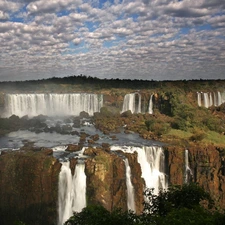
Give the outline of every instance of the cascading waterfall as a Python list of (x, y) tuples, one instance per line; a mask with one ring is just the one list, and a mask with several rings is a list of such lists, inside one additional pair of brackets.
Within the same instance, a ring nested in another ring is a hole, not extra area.
[(223, 104), (225, 101), (225, 91), (221, 93), (221, 98)]
[(218, 106), (217, 96), (215, 92), (213, 92), (213, 101), (215, 106)]
[(208, 93), (203, 93), (204, 99), (204, 105), (207, 109), (209, 106), (209, 97)]
[[(210, 93), (197, 92), (197, 96), (198, 106), (203, 106), (207, 108), (208, 108), (212, 106), (219, 106), (225, 102), (225, 92), (222, 92), (222, 93), (219, 91), (215, 92), (208, 92)], [(203, 98), (203, 105), (202, 102), (202, 96)]]
[(70, 94), (7, 94), (5, 97), (6, 108), (5, 112), (5, 116), (8, 117), (14, 114), (20, 117), (27, 115), (31, 117), (36, 116), (41, 114), (51, 116), (72, 116), (70, 115), (78, 116), (80, 112), (84, 111), (92, 115), (96, 112), (99, 112), (103, 104), (103, 99), (102, 95), (93, 94), (85, 93), (72, 93)]
[(213, 102), (212, 93), (209, 93), (209, 106), (213, 106)]
[(153, 95), (150, 96), (149, 105), (149, 111), (148, 109), (149, 114), (153, 114), (153, 103), (152, 98), (153, 100)]
[[(129, 93), (131, 94), (126, 94), (124, 98), (122, 110), (122, 113), (126, 111), (131, 110), (132, 113), (141, 113), (141, 95), (138, 93)], [(138, 105), (136, 105), (136, 99), (135, 101), (136, 95), (138, 95)]]
[(218, 93), (218, 106), (222, 104), (223, 103), (222, 100), (221, 94), (218, 90), (217, 95)]
[(84, 171), (85, 167), (86, 166), (82, 163), (78, 163), (75, 168), (75, 171), (74, 176), (72, 176), (70, 166), (70, 162), (68, 161), (66, 162), (62, 162), (62, 165), (61, 170), (59, 176), (58, 197), (58, 225), (63, 225), (73, 214), (73, 212), (80, 212), (85, 206), (86, 208), (86, 176)]
[(184, 156), (185, 160), (185, 164), (184, 179), (184, 183), (188, 183), (189, 182), (192, 175), (193, 175), (191, 170), (189, 166), (189, 152), (186, 148), (185, 151), (185, 158)]
[(167, 189), (167, 182), (164, 165), (165, 163), (165, 158), (163, 148), (158, 146), (144, 146), (140, 147), (122, 146), (113, 146), (112, 145), (111, 150), (122, 150), (123, 152), (132, 153), (137, 152), (138, 154), (138, 161), (141, 167), (142, 173), (142, 177), (145, 181), (145, 184), (146, 188), (153, 188), (155, 194), (158, 194), (159, 190), (162, 189)]
[(127, 194), (127, 204), (128, 210), (130, 210), (134, 212), (136, 212), (135, 201), (134, 192), (134, 188), (131, 181), (131, 170), (129, 164), (128, 159), (125, 159), (124, 162), (125, 162), (126, 172), (126, 178)]
[(197, 93), (198, 106), (202, 107), (201, 106), (202, 104), (201, 103), (201, 94), (202, 93), (198, 92)]

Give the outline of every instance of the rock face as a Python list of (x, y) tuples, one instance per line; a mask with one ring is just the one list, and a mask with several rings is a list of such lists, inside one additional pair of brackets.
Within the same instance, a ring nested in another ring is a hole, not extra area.
[(57, 160), (50, 155), (48, 150), (41, 150), (43, 151), (33, 152), (32, 151), (26, 152), (22, 151), (6, 153), (0, 156), (0, 211), (1, 225), (6, 225), (13, 224), (17, 221), (22, 221), (29, 225), (36, 225), (47, 224), (51, 225), (56, 224), (57, 212), (57, 204), (58, 176), (61, 165)]
[[(87, 177), (87, 198), (88, 204), (99, 204), (103, 205), (106, 209), (110, 211), (116, 208), (120, 208), (123, 210), (127, 210), (127, 196), (126, 177), (126, 173), (124, 161), (124, 153), (113, 153), (105, 150), (101, 148), (88, 148), (85, 153), (94, 157), (87, 159), (85, 172)], [(142, 209), (143, 195), (143, 182), (141, 178), (141, 171), (140, 166), (137, 161), (137, 157), (136, 154), (129, 154), (128, 160), (133, 173), (132, 182), (134, 187), (135, 193), (135, 204), (137, 213), (140, 213)]]
[[(192, 180), (197, 183), (210, 193), (216, 204), (218, 206), (225, 209), (225, 175), (224, 152), (212, 145), (202, 146), (195, 145), (189, 147), (189, 165), (193, 175)], [(184, 167), (185, 163), (184, 153), (184, 149), (176, 147), (167, 147), (168, 155), (168, 164), (169, 180), (171, 184), (180, 184), (180, 185), (184, 183), (184, 179), (185, 169)]]

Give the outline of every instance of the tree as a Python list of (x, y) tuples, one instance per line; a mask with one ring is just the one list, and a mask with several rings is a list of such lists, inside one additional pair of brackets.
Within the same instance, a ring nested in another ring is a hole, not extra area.
[(85, 208), (79, 213), (75, 212), (73, 216), (67, 221), (66, 221), (65, 225), (134, 225), (139, 224), (138, 221), (138, 217), (132, 212), (123, 212), (119, 209), (116, 209), (111, 212), (107, 211), (103, 206), (97, 205), (90, 205), (92, 206), (88, 206)]
[(160, 190), (158, 194), (159, 195), (157, 195), (153, 193), (153, 189), (147, 189), (145, 192), (146, 200), (144, 204), (144, 212), (147, 214), (153, 214), (161, 216), (165, 216), (166, 215), (170, 212), (176, 209), (185, 208), (190, 209), (194, 209), (197, 207), (202, 207), (200, 203), (202, 202), (200, 201), (207, 201), (208, 203), (208, 208), (211, 208), (213, 204), (213, 201), (210, 196), (208, 192), (204, 191), (205, 190), (195, 183), (191, 183), (189, 184), (185, 184), (181, 186), (179, 185), (169, 187), (168, 190)]

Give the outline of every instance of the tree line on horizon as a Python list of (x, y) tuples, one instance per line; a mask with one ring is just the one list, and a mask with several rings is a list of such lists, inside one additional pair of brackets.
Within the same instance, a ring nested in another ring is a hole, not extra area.
[(159, 81), (155, 80), (129, 79), (110, 78), (112, 79), (105, 78), (103, 79), (100, 78), (79, 74), (81, 75), (76, 75), (64, 77), (55, 77), (44, 79), (33, 80), (17, 81), (4, 81), (0, 82), (0, 87), (8, 89), (19, 89), (23, 88), (27, 89), (28, 87), (33, 85), (37, 86), (52, 84), (59, 85), (61, 84), (84, 85), (90, 86), (96, 89), (107, 88), (127, 88), (134, 89), (151, 88), (151, 89), (164, 87), (168, 84), (175, 84), (184, 86), (186, 85), (191, 86), (194, 84), (198, 84), (202, 83), (203, 86), (208, 84), (212, 85), (216, 82), (225, 82), (225, 80), (218, 79), (216, 80), (212, 79), (212, 80), (199, 79), (185, 80), (165, 80)]

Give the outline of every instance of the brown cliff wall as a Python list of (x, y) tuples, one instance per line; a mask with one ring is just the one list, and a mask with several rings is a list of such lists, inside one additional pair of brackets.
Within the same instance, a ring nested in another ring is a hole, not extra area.
[(141, 177), (141, 169), (139, 164), (137, 161), (137, 154), (126, 154), (119, 152), (115, 153), (105, 150), (101, 148), (89, 148), (85, 153), (93, 157), (88, 159), (87, 158), (85, 171), (87, 178), (87, 196), (88, 204), (99, 204), (103, 205), (106, 209), (110, 211), (116, 208), (120, 208), (123, 210), (127, 210), (127, 197), (126, 176), (126, 172), (124, 160), (125, 154), (128, 160), (131, 168), (132, 176), (133, 174), (131, 181), (134, 187), (135, 193), (135, 200), (136, 210), (138, 214), (142, 211), (143, 195), (143, 181)]
[[(189, 165), (193, 174), (193, 179), (192, 177), (193, 182), (199, 183), (199, 185), (203, 187), (206, 191), (210, 193), (218, 207), (225, 208), (225, 167), (224, 163), (223, 152), (216, 148), (215, 146), (211, 145), (203, 146), (205, 145), (193, 145), (188, 148), (189, 152)], [(167, 147), (168, 155), (169, 177), (170, 184), (180, 184), (180, 185), (184, 183), (184, 148), (174, 147)]]
[(0, 156), (0, 211), (1, 225), (5, 225), (14, 224), (15, 221), (22, 221), (29, 225), (36, 225), (47, 224), (51, 225), (56, 224), (57, 214), (57, 205), (58, 176), (61, 166), (56, 159), (49, 155), (49, 151), (44, 150), (37, 152), (24, 152), (20, 151), (7, 153)]

